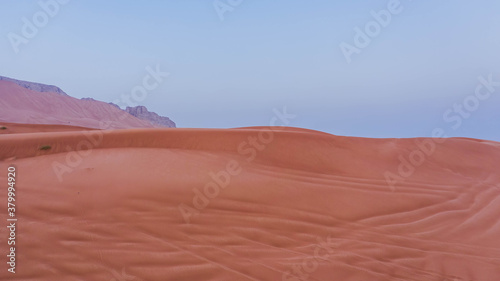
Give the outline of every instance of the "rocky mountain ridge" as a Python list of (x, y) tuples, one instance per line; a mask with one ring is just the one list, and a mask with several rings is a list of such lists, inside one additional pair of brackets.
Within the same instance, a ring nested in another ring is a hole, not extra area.
[(10, 78), (8, 77), (0, 76), (0, 81), (7, 81), (15, 83), (20, 86), (34, 91), (43, 92), (52, 92), (67, 96), (68, 96), (63, 90), (58, 87), (53, 85), (49, 85), (33, 82), (24, 81)]
[(154, 112), (149, 112), (145, 106), (137, 106), (135, 107), (126, 107), (125, 111), (134, 116), (140, 119), (149, 121), (150, 122), (154, 125), (161, 127), (169, 127), (174, 128), (177, 126), (176, 125), (172, 120), (167, 117), (161, 116)]
[[(154, 127), (164, 127), (175, 128), (176, 124), (172, 120), (167, 117), (161, 116), (154, 112), (149, 112), (145, 106), (128, 107), (124, 109), (113, 103), (106, 103), (113, 106), (120, 110), (124, 111), (136, 118), (145, 121), (150, 124)], [(29, 90), (42, 93), (55, 93), (63, 96), (72, 98), (63, 91), (63, 90), (56, 86), (50, 85), (13, 79), (11, 78), (0, 76), (0, 81), (5, 81), (14, 83), (18, 85)], [(96, 107), (102, 107), (101, 102), (92, 98), (82, 98), (81, 101), (91, 102), (89, 104), (95, 104), (92, 102), (95, 102)]]

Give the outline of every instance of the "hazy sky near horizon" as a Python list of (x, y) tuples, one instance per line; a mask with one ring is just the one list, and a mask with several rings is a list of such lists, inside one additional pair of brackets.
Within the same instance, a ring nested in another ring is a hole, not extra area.
[[(0, 1), (0, 75), (18, 79), (57, 85), (70, 95), (78, 98), (89, 97), (108, 102), (115, 101), (139, 85), (147, 74), (146, 67), (159, 65), (161, 70), (171, 74), (140, 103), (149, 109), (174, 120), (179, 127), (217, 127), (221, 128), (268, 125), (273, 115), (273, 108), (281, 109), (285, 106), (296, 118), (288, 125), (319, 130), (338, 135), (373, 137), (405, 137), (430, 136), (434, 128), (442, 128), (448, 136), (462, 136), (500, 141), (500, 83), (500, 59), (500, 2), (492, 0), (466, 1), (378, 1), (220, 0), (221, 5), (235, 5), (220, 18), (213, 1), (130, 1), (81, 1), (73, 0), (63, 5), (43, 24), (43, 9), (37, 1)], [(30, 39), (23, 35), (24, 17), (33, 25), (38, 19), (40, 26)], [(343, 41), (355, 50), (349, 63), (340, 46)], [(13, 33), (27, 40), (18, 45), (18, 54), (11, 42)], [(390, 19), (380, 16), (378, 24), (372, 12), (381, 13), (391, 13)], [(479, 76), (488, 79), (495, 81), (488, 86), (480, 86)], [(369, 37), (369, 43), (356, 39)], [(479, 85), (480, 98), (474, 96)], [(46, 3), (56, 0), (40, 0)], [(360, 36), (356, 28), (363, 30)]]

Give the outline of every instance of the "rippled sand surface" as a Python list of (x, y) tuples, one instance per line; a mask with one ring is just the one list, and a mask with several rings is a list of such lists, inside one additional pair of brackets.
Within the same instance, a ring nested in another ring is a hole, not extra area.
[[(0, 134), (0, 201), (6, 203), (7, 167), (12, 163), (17, 169), (17, 274), (10, 274), (4, 261), (0, 273), (0, 280), (58, 281), (85, 280), (229, 280), (325, 280), (499, 281), (500, 275), (500, 143), (456, 138), (440, 143), (432, 142), (435, 146), (410, 176), (402, 177), (391, 186), (384, 177), (389, 173), (399, 176), (400, 156), (406, 159), (429, 139), (372, 139), (341, 137), (308, 130), (285, 128), (270, 133), (263, 128), (219, 129), (138, 129), (94, 131), (52, 129), (38, 125), (21, 129), (10, 123), (11, 133)], [(7, 253), (7, 228), (0, 227), (0, 250)], [(3, 209), (0, 218), (5, 225), (6, 213)]]

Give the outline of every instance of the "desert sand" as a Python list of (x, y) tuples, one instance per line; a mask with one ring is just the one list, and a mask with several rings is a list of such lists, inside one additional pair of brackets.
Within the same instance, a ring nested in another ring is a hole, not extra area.
[[(268, 128), (212, 129), (131, 129), (102, 131), (32, 125), (7, 124), (8, 129), (0, 137), (0, 186), (6, 190), (7, 167), (13, 164), (17, 168), (16, 197), (18, 221), (16, 275), (7, 272), (5, 262), (0, 273), (0, 280), (58, 281), (85, 280), (229, 280), (333, 280), (500, 281), (500, 171), (500, 143), (455, 137), (434, 145), (435, 149), (413, 173), (390, 187), (384, 175), (389, 171), (398, 175), (399, 156), (407, 157), (418, 148), (417, 143), (429, 143), (430, 139), (377, 139), (342, 137), (314, 131), (292, 128), (276, 128), (271, 137)], [(7, 243), (4, 238), (0, 242), (1, 253), (7, 253)], [(0, 237), (8, 237), (7, 227), (0, 227)], [(6, 192), (1, 190), (0, 201), (6, 202)], [(5, 224), (7, 212), (1, 211), (0, 218)]]

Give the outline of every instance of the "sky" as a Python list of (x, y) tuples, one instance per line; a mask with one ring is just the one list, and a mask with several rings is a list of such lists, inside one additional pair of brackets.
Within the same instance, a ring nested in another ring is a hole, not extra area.
[(147, 89), (142, 98), (133, 100), (130, 105), (142, 105), (175, 121), (178, 127), (225, 128), (268, 125), (275, 111), (285, 109), (296, 117), (287, 125), (318, 130), (337, 135), (368, 137), (429, 137), (436, 128), (442, 129), (446, 136), (459, 136), (500, 141), (500, 16), (500, 2), (495, 0), (455, 1), (368, 0), (364, 1), (301, 0), (192, 0), (188, 1), (74, 0), (0, 0), (0, 75), (17, 79), (56, 85), (70, 95), (78, 98), (89, 97), (108, 102), (123, 100), (142, 86), (151, 69), (170, 74)]

